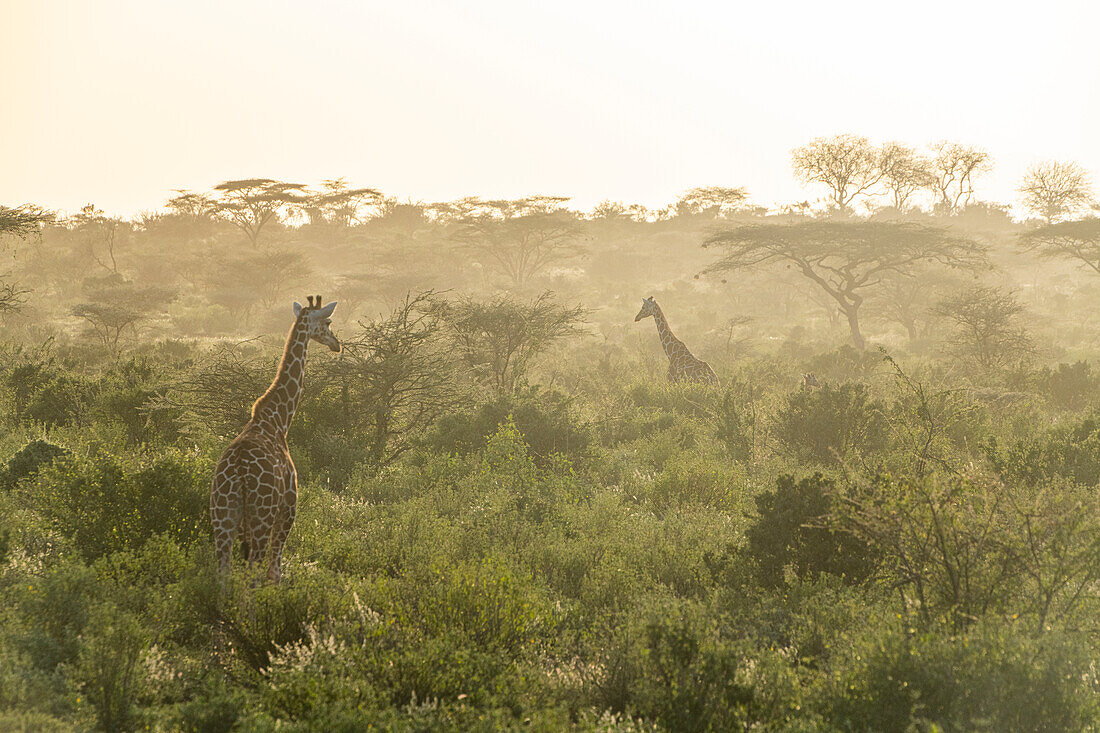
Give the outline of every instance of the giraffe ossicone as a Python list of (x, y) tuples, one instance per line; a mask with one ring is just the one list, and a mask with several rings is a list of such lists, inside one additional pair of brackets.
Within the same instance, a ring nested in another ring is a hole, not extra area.
[(331, 317), (337, 302), (323, 306), (320, 295), (307, 298), (308, 305), (292, 304), (295, 321), (290, 330), (276, 376), (266, 392), (254, 403), (250, 420), (221, 456), (216, 466), (211, 488), (210, 511), (219, 568), (223, 574), (229, 571), (234, 543), (239, 538), (247, 545), (249, 564), (267, 561), (267, 579), (278, 584), (281, 578), (281, 562), (283, 547), (294, 522), (297, 502), (297, 475), (287, 446), (286, 435), (302, 392), (307, 346), (312, 339), (336, 352), (341, 350), (341, 344), (331, 330)]
[(635, 319), (635, 323), (647, 317), (654, 318), (661, 343), (665, 353), (669, 360), (668, 379), (673, 382), (696, 382), (719, 386), (718, 377), (708, 363), (695, 357), (684, 343), (674, 335), (660, 307), (652, 296), (642, 299), (642, 307)]

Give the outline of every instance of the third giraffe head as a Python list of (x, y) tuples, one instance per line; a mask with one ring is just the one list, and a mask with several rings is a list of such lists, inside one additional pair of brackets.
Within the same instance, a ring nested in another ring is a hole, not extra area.
[(341, 348), (340, 343), (330, 328), (332, 314), (337, 304), (333, 302), (321, 307), (322, 300), (321, 295), (308, 297), (309, 305), (304, 307), (298, 302), (294, 302), (293, 307), (294, 315), (306, 328), (310, 338), (328, 347), (332, 352), (340, 352)]
[(641, 299), (643, 304), (641, 309), (635, 317), (635, 322), (642, 320), (644, 318), (653, 316), (658, 311), (658, 307), (653, 297)]

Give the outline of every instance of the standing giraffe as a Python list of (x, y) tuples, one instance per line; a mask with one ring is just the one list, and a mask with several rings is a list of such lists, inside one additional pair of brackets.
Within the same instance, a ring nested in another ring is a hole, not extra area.
[(268, 558), (267, 579), (275, 583), (280, 582), (282, 549), (295, 519), (297, 493), (296, 472), (287, 446), (286, 435), (301, 395), (307, 347), (311, 338), (339, 353), (341, 345), (330, 329), (330, 318), (337, 304), (333, 302), (323, 307), (320, 295), (310, 297), (308, 307), (293, 303), (295, 322), (290, 331), (276, 377), (268, 389), (253, 405), (251, 419), (222, 455), (216, 467), (211, 490), (210, 509), (219, 568), (223, 574), (228, 573), (234, 541), (238, 533), (246, 544), (249, 564)]
[(635, 318), (635, 322), (650, 316), (654, 318), (661, 343), (669, 360), (668, 379), (673, 382), (687, 381), (704, 383), (719, 386), (719, 381), (715, 373), (708, 363), (695, 357), (681, 340), (675, 337), (660, 307), (652, 297), (642, 299), (643, 306)]

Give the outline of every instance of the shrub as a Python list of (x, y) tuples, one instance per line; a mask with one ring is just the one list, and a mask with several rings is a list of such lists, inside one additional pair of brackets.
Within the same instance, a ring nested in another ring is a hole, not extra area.
[(779, 441), (800, 460), (829, 464), (838, 462), (851, 453), (879, 450), (885, 446), (888, 424), (883, 413), (883, 405), (869, 396), (865, 385), (851, 382), (840, 385), (825, 384), (817, 390), (792, 392), (776, 417), (774, 432)]
[(873, 566), (870, 548), (851, 534), (835, 528), (833, 508), (833, 481), (816, 474), (796, 482), (791, 475), (779, 476), (775, 490), (758, 495), (755, 499), (759, 517), (746, 532), (748, 552), (756, 564), (758, 580), (765, 586), (774, 587), (781, 585), (785, 568), (789, 566), (798, 577), (805, 578), (824, 572), (843, 577), (857, 583), (867, 578)]
[(78, 422), (86, 407), (92, 388), (86, 380), (67, 372), (51, 360), (46, 362), (30, 361), (16, 365), (7, 372), (5, 381), (13, 399), (15, 416), (17, 420), (30, 421), (51, 427), (71, 425)]
[(600, 685), (599, 702), (614, 711), (655, 721), (664, 729), (680, 731), (749, 730), (760, 717), (761, 694), (753, 685), (753, 677), (765, 686), (769, 683), (760, 669), (755, 675), (748, 671), (757, 666), (747, 645), (724, 637), (720, 630), (698, 607), (689, 603), (651, 602), (619, 633), (606, 661), (606, 675)]
[(135, 721), (135, 699), (145, 682), (140, 663), (148, 641), (148, 634), (134, 617), (116, 608), (110, 603), (94, 609), (81, 640), (81, 645), (74, 674), (89, 704), (94, 710), (98, 729), (110, 731), (130, 729)]
[(859, 351), (849, 344), (845, 344), (835, 351), (816, 355), (807, 361), (805, 371), (814, 374), (823, 381), (838, 381), (842, 382), (866, 378), (881, 366), (881, 356), (873, 350)]
[(835, 677), (823, 706), (832, 724), (847, 730), (914, 730), (1080, 731), (1088, 729), (1096, 712), (1096, 702), (1087, 681), (1089, 665), (1080, 645), (1073, 637), (1051, 634), (1034, 639), (1007, 629), (978, 629), (962, 637), (942, 634), (913, 635), (902, 630), (890, 629), (878, 632), (876, 639), (858, 646)]
[(435, 451), (465, 454), (479, 450), (484, 447), (489, 436), (496, 432), (499, 426), (510, 418), (518, 429), (538, 462), (544, 463), (555, 453), (582, 458), (588, 451), (591, 440), (589, 430), (574, 416), (571, 399), (559, 392), (528, 388), (515, 395), (504, 394), (478, 406), (475, 410), (444, 417), (426, 438), (425, 445)]
[(70, 455), (70, 450), (41, 439), (36, 439), (26, 444), (16, 452), (8, 462), (4, 471), (0, 476), (0, 484), (9, 489), (14, 488), (16, 484), (22, 480), (36, 476), (40, 469), (51, 464), (57, 458)]
[(1087, 486), (1096, 486), (1100, 481), (1100, 412), (1092, 412), (1071, 424), (1057, 427), (1046, 434), (1033, 435), (1019, 440), (1006, 447), (1000, 447), (994, 440), (987, 444), (987, 457), (998, 472), (1008, 480), (1020, 483), (1036, 484), (1057, 477), (1064, 477)]
[(1093, 375), (1090, 364), (1086, 361), (1079, 361), (1072, 364), (1060, 363), (1055, 370), (1044, 369), (1044, 378), (1041, 383), (1044, 390), (1054, 404), (1063, 409), (1071, 409), (1077, 407), (1090, 397), (1094, 396), (1097, 385), (1097, 378)]
[(35, 669), (51, 674), (58, 670), (60, 665), (72, 663), (76, 658), (80, 643), (79, 639), (88, 621), (90, 608), (96, 605), (103, 593), (92, 570), (77, 560), (62, 562), (50, 568), (43, 577), (27, 585), (19, 604), (21, 616), (34, 622), (18, 638), (18, 645), (27, 655), (29, 661)]
[(208, 504), (210, 470), (205, 460), (177, 452), (166, 453), (156, 458), (139, 461), (124, 461), (102, 451), (94, 450), (91, 455), (59, 459), (40, 471), (34, 481), (25, 483), (21, 489), (34, 508), (57, 523), (62, 533), (70, 537), (85, 558), (93, 559), (117, 550), (139, 546), (155, 534), (165, 533), (186, 545), (206, 530), (204, 515)]
[(324, 629), (333, 617), (341, 616), (347, 611), (351, 599), (337, 594), (331, 583), (325, 583), (326, 577), (318, 574), (301, 574), (280, 586), (267, 586), (246, 590), (244, 574), (238, 574), (235, 581), (236, 595), (220, 598), (219, 623), (232, 650), (245, 664), (257, 671), (271, 664), (271, 656), (280, 647), (300, 643), (308, 637), (310, 629)]

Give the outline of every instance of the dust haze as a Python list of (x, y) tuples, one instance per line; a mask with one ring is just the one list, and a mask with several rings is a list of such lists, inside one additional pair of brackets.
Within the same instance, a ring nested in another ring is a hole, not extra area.
[[(681, 185), (685, 171), (717, 169), (664, 166), (674, 142), (630, 170), (644, 196), (592, 191), (584, 156), (551, 137), (525, 137), (525, 150), (549, 161), (545, 178), (511, 175), (505, 140), (462, 193), (415, 160), (424, 187), (386, 188), (395, 177), (384, 158), (376, 180), (353, 154), (347, 168), (332, 165), (326, 145), (356, 148), (342, 124), (314, 123), (325, 174), (299, 178), (274, 146), (270, 165), (218, 165), (140, 194), (109, 165), (88, 185), (93, 149), (73, 159), (74, 179), (87, 186), (74, 206), (72, 180), (48, 192), (25, 157), (0, 193), (0, 596), (0, 728), (24, 730), (891, 730), (1093, 730), (1100, 722), (1100, 634), (1100, 306), (1100, 211), (1095, 150), (1025, 157), (1021, 149), (1061, 150), (1053, 132), (1002, 152), (1004, 133), (943, 137), (935, 126), (834, 125), (835, 113), (806, 111), (810, 132), (761, 143), (783, 153)], [(379, 90), (372, 116), (401, 115), (413, 87)], [(302, 21), (306, 37), (343, 39), (340, 18), (319, 14)], [(387, 9), (379, 23), (425, 23), (424, 40), (447, 18)], [(423, 122), (465, 158), (486, 141), (459, 145), (444, 114)], [(498, 38), (523, 64), (539, 60), (545, 38), (534, 34), (528, 55)], [(173, 171), (196, 141), (162, 142)], [(1088, 107), (1044, 111), (1084, 126)], [(622, 21), (662, 39), (651, 15)], [(596, 64), (592, 76), (564, 67), (582, 87), (608, 71)], [(579, 55), (594, 59), (592, 41), (575, 29)], [(590, 153), (598, 181), (610, 157)], [(679, 135), (692, 138), (696, 118), (684, 115)], [(592, 114), (592, 134), (618, 134)], [(38, 120), (42, 112), (14, 107), (10, 116)], [(692, 36), (686, 27), (669, 28), (667, 42)], [(564, 5), (546, 27), (574, 18)], [(487, 97), (513, 109), (506, 89)], [(123, 212), (117, 201), (156, 202)], [(577, 187), (561, 183), (567, 160)]]

